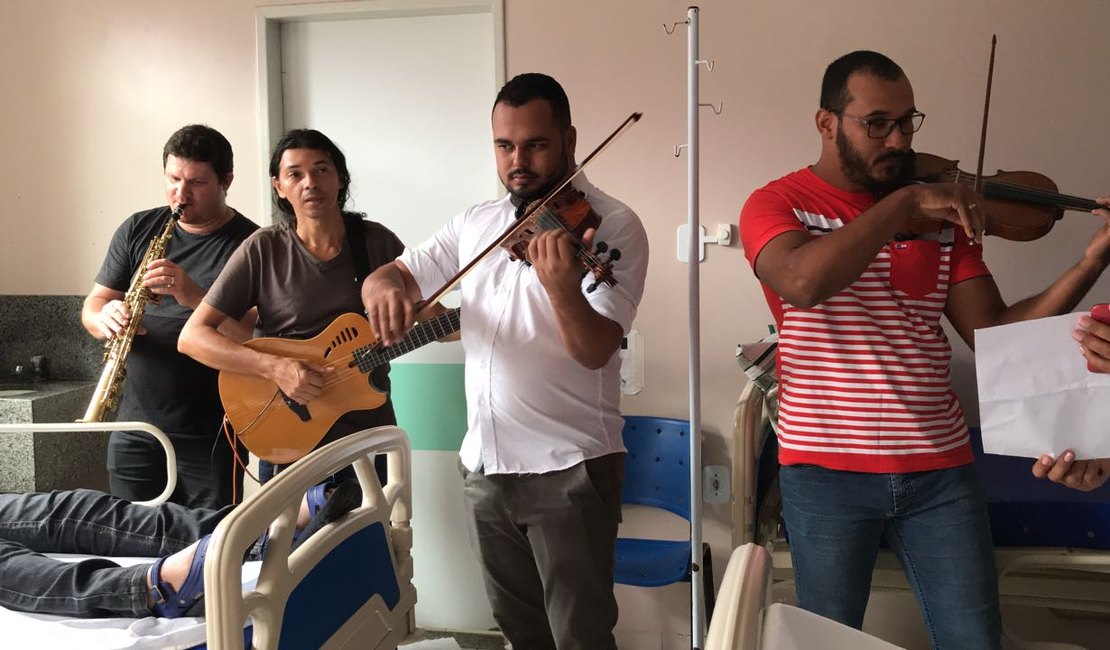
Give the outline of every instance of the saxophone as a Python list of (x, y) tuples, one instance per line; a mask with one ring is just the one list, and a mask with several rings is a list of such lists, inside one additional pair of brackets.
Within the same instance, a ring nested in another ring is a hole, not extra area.
[(104, 361), (105, 365), (88, 407), (80, 422), (100, 422), (117, 408), (125, 372), (125, 363), (145, 311), (146, 304), (152, 302), (157, 304), (161, 297), (143, 285), (143, 278), (151, 262), (164, 256), (166, 248), (178, 220), (183, 212), (179, 206), (172, 213), (161, 233), (152, 239), (125, 295), (123, 301), (129, 307), (130, 319), (125, 329), (105, 342)]

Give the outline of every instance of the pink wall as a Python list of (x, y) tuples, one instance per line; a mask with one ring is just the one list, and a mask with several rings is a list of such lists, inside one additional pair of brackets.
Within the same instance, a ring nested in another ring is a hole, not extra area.
[[(761, 0), (742, 2), (711, 0), (701, 5), (701, 53), (717, 65), (702, 77), (702, 101), (724, 103), (724, 114), (702, 113), (702, 223), (733, 223), (746, 195), (769, 180), (814, 161), (819, 147), (812, 121), (824, 65), (849, 50), (867, 48), (886, 52), (906, 69), (927, 120), (916, 147), (975, 164), (990, 34), (1000, 39), (985, 169), (1030, 169), (1047, 173), (1068, 193), (1090, 196), (1110, 192), (1107, 63), (1110, 59), (1110, 4), (1097, 0), (1052, 3), (1035, 0), (936, 0), (928, 2)], [(258, 123), (254, 0), (197, 0), (191, 3), (139, 0), (74, 3), (57, 0), (8, 0), (0, 6), (0, 116), (9, 159), (0, 176), (0, 220), (6, 227), (0, 246), (0, 293), (69, 294), (86, 292), (114, 228), (126, 214), (161, 202), (160, 146), (172, 130), (189, 121), (206, 121), (226, 133), (239, 155), (230, 203), (262, 222), (263, 161), (256, 159)], [(595, 183), (632, 205), (644, 220), (653, 247), (647, 289), (636, 324), (646, 344), (646, 390), (624, 402), (626, 412), (686, 417), (686, 267), (675, 259), (675, 226), (685, 221), (685, 159), (672, 157), (672, 148), (685, 140), (685, 29), (667, 37), (661, 24), (685, 20), (687, 3), (660, 0), (506, 0), (507, 74), (543, 70), (563, 82), (570, 96), (582, 150), (587, 150), (633, 110), (644, 111), (644, 120), (599, 160), (589, 175)], [(710, 248), (702, 272), (703, 409), (706, 463), (730, 465), (733, 406), (744, 382), (733, 358), (735, 344), (762, 336), (771, 317), (738, 246)], [(1071, 213), (1047, 238), (1027, 245), (989, 240), (986, 254), (1006, 298), (1013, 301), (1045, 285), (1079, 256), (1096, 223)], [(637, 619), (670, 635), (681, 633), (687, 616), (685, 588), (655, 591), (621, 590), (625, 621)], [(716, 550), (720, 574), (730, 545), (732, 521), (729, 506), (706, 507), (706, 536)], [(974, 418), (970, 358), (964, 350), (957, 355), (957, 381)], [(1103, 280), (1092, 295), (1105, 301), (1110, 285)]]

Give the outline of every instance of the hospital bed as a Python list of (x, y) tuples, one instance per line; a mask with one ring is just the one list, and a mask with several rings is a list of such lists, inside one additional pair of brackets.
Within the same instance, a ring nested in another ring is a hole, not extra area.
[[(231, 648), (394, 648), (415, 630), (416, 591), (412, 584), (411, 533), (411, 453), (405, 432), (396, 427), (380, 427), (353, 434), (313, 451), (250, 496), (222, 521), (213, 534), (205, 561), (205, 618), (75, 619), (0, 610), (0, 628), (5, 647), (80, 648), (84, 649), (207, 648), (223, 650)], [(353, 462), (363, 493), (362, 504), (345, 517), (325, 527), (291, 554), (289, 550), (300, 501), (308, 488)], [(156, 428), (144, 423), (111, 423), (99, 424), (0, 425), (0, 431), (130, 429), (148, 431), (167, 446), (169, 441)], [(264, 560), (243, 565), (242, 558), (254, 541), (272, 522), (274, 526)], [(380, 452), (388, 455), (388, 481), (381, 487), (374, 469), (372, 457)], [(143, 558), (121, 558), (122, 565), (151, 561)]]
[(789, 605), (771, 602), (771, 556), (764, 547), (749, 543), (734, 549), (724, 574), (706, 640), (705, 650), (898, 650), (895, 646), (860, 631)]
[[(1048, 608), (1076, 616), (1106, 617), (1110, 611), (1110, 485), (1087, 494), (1031, 476), (1032, 460), (983, 454), (977, 430), (971, 430), (976, 469), (987, 495), (1002, 603)], [(781, 500), (774, 475), (777, 471), (776, 446), (772, 424), (777, 399), (773, 352), (778, 339), (772, 336), (757, 344), (738, 348), (738, 362), (750, 380), (737, 401), (734, 422), (737, 454), (734, 460), (738, 501), (734, 515), (740, 523), (735, 543), (757, 542), (772, 549), (772, 572), (775, 580), (792, 581), (790, 554), (777, 519)], [(902, 568), (892, 553), (884, 551), (879, 554), (871, 589), (909, 589)], [(1020, 637), (1004, 623), (1004, 636), (1009, 648), (1050, 650), (1083, 649), (1076, 645), (1030, 641)]]

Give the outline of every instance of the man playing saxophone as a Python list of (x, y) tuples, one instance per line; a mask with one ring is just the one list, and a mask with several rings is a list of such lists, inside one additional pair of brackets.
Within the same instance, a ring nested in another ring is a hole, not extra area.
[[(124, 298), (132, 284), (144, 286), (156, 300), (147, 301), (126, 359), (126, 371), (116, 419), (148, 421), (163, 429), (174, 442), (177, 456), (178, 485), (170, 501), (193, 507), (217, 508), (230, 503), (242, 490), (242, 470), (237, 468), (230, 445), (220, 432), (223, 413), (218, 394), (216, 372), (177, 352), (177, 340), (183, 326), (234, 251), (258, 226), (226, 204), (226, 193), (233, 179), (232, 147), (224, 136), (207, 126), (189, 125), (172, 134), (163, 150), (166, 206), (138, 212), (123, 222), (115, 232), (100, 270), (82, 308), (82, 323), (92, 335), (102, 340), (123, 335), (133, 314)], [(143, 500), (157, 495), (165, 487), (165, 456), (157, 442), (142, 434), (115, 431), (110, 438), (107, 460), (111, 493), (126, 499)], [(174, 209), (181, 213), (159, 258), (145, 261), (150, 243), (166, 231)], [(226, 323), (224, 333), (238, 340), (250, 339), (253, 313), (242, 321)]]

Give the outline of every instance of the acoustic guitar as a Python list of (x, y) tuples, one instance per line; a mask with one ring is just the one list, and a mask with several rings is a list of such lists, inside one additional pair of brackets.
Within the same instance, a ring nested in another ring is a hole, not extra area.
[(219, 373), (219, 391), (226, 414), (237, 436), (250, 451), (260, 458), (275, 463), (291, 463), (313, 450), (340, 417), (351, 411), (376, 409), (385, 402), (387, 396), (373, 385), (370, 374), (373, 369), (395, 358), (455, 332), (460, 328), (460, 311), (456, 308), (415, 325), (401, 342), (388, 347), (380, 345), (363, 316), (351, 313), (340, 315), (323, 331), (312, 339), (258, 338), (244, 343), (249, 348), (271, 354), (300, 359), (330, 368), (321, 395), (307, 404), (297, 403), (282, 392), (274, 382), (262, 377), (225, 371)]

